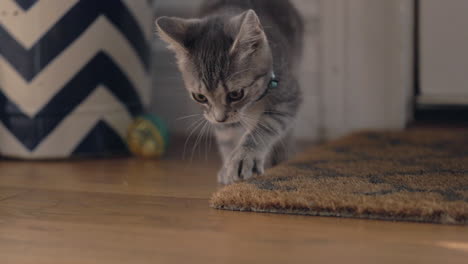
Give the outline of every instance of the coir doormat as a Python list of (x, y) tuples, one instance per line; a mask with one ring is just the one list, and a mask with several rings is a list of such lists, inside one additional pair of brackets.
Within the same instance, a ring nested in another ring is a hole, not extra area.
[(468, 224), (468, 130), (456, 131), (436, 130), (438, 131), (377, 132), (364, 132), (355, 134), (319, 147), (314, 147), (288, 163), (271, 169), (263, 176), (225, 187), (214, 194), (211, 200), (211, 206), (219, 209), (319, 216), (351, 217), (400, 221), (411, 221), (453, 224)]

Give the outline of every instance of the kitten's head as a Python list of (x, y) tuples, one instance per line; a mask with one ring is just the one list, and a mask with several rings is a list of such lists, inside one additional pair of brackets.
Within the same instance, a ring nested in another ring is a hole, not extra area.
[(201, 19), (186, 19), (162, 17), (157, 20), (158, 31), (162, 39), (168, 43), (170, 48), (174, 51), (187, 89), (195, 101), (204, 107), (206, 119), (213, 123), (236, 123), (265, 92), (271, 77), (272, 69), (272, 54), (264, 31), (259, 19), (252, 9), (233, 17), (218, 16)]

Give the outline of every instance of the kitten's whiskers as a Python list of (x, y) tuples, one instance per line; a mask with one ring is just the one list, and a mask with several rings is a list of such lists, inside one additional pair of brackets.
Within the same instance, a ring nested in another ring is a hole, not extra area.
[(191, 131), (186, 139), (185, 143), (184, 144), (183, 156), (183, 160), (185, 160), (185, 157), (187, 145), (191, 137), (195, 132), (197, 130), (203, 125), (203, 118), (199, 118), (199, 119), (195, 121), (191, 124), (187, 130), (190, 130), (191, 128)]
[(197, 148), (197, 147), (201, 141), (203, 136), (203, 134), (205, 130), (208, 123), (208, 121), (206, 120), (204, 120), (202, 128), (199, 131), (198, 135), (194, 144), (192, 148), (191, 158), (191, 162), (193, 162), (193, 158), (195, 153), (195, 151)]
[(191, 115), (183, 116), (179, 118), (176, 119), (176, 121), (186, 120), (187, 119), (196, 117), (201, 116), (203, 115), (201, 114), (193, 114)]

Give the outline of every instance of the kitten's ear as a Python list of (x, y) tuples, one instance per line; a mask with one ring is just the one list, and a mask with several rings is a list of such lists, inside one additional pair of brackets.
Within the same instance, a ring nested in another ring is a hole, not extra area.
[(254, 10), (248, 10), (239, 15), (232, 18), (231, 23), (236, 30), (236, 35), (235, 40), (230, 50), (230, 55), (237, 53), (242, 54), (247, 56), (252, 54), (259, 49), (263, 47), (267, 44), (267, 39), (262, 26), (260, 20)]
[(160, 37), (176, 52), (180, 52), (187, 53), (188, 51), (186, 46), (187, 34), (194, 26), (201, 21), (197, 19), (184, 19), (172, 17), (161, 17), (156, 20), (157, 31)]

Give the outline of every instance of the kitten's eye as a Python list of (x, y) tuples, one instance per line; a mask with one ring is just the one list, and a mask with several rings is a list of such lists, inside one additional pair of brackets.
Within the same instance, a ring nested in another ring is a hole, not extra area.
[(192, 94), (194, 100), (198, 102), (198, 103), (205, 104), (209, 101), (208, 100), (207, 97), (201, 94)]
[(239, 90), (241, 91), (234, 91), (229, 93), (228, 96), (229, 101), (233, 102), (241, 100), (244, 96), (244, 90)]

